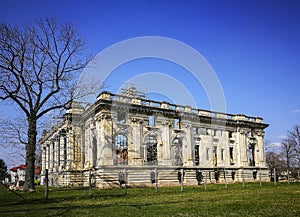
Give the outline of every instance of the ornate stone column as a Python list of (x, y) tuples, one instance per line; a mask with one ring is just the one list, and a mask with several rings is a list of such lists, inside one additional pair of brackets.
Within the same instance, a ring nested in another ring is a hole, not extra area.
[(128, 162), (129, 165), (141, 165), (141, 153), (140, 153), (142, 142), (141, 143), (142, 139), (141, 130), (143, 121), (142, 119), (133, 117), (131, 120), (132, 126), (131, 124), (132, 130), (132, 137), (131, 141), (128, 141), (128, 153), (129, 157)]
[(184, 154), (183, 158), (186, 166), (192, 166), (194, 165), (193, 158), (193, 148), (195, 144), (193, 144), (193, 141), (191, 128), (191, 124), (187, 123), (189, 124), (186, 124), (186, 144), (183, 144), (184, 148)]
[(60, 147), (58, 151), (59, 155), (59, 170), (61, 170), (64, 164), (64, 139), (65, 135), (64, 130), (61, 130), (60, 133), (59, 142), (60, 146), (59, 144)]
[(53, 171), (53, 163), (54, 159), (53, 158), (53, 152), (54, 154), (53, 150), (54, 151), (53, 149), (54, 143), (52, 140), (49, 145), (49, 172), (52, 171)]
[(248, 159), (247, 154), (248, 146), (247, 148), (246, 137), (246, 133), (247, 133), (246, 129), (240, 128), (238, 128), (237, 132), (237, 136), (238, 153), (237, 160), (238, 166), (247, 166)]
[(171, 122), (168, 120), (164, 120), (162, 121), (161, 122), (161, 128), (162, 144), (163, 158), (162, 160), (164, 165), (172, 165), (171, 154), (171, 146), (172, 142), (170, 126), (171, 126)]
[(97, 123), (99, 126), (99, 135), (101, 143), (98, 144), (99, 149), (98, 151), (99, 155), (98, 156), (98, 165), (96, 166), (100, 167), (104, 165), (113, 165), (113, 146), (114, 144), (113, 139), (114, 133), (114, 124), (112, 120), (111, 114), (106, 113), (108, 114), (102, 114), (97, 117)]
[(68, 127), (66, 134), (66, 152), (65, 150), (66, 157), (66, 161), (65, 166), (68, 171), (70, 168), (70, 160), (71, 156), (70, 147), (71, 143), (70, 145), (70, 139), (71, 133), (70, 135), (70, 130)]
[(264, 152), (264, 131), (262, 130), (256, 130), (255, 132), (256, 136), (255, 137), (257, 141), (256, 158), (257, 159), (255, 159), (258, 164), (257, 166), (261, 167), (265, 167), (266, 165), (265, 157)]
[[(230, 149), (229, 132), (226, 130), (225, 129), (222, 133), (222, 137), (221, 141), (222, 143), (221, 152), (223, 149), (223, 160), (222, 164), (224, 165), (221, 165), (226, 167), (230, 165), (230, 155), (229, 151)], [(222, 156), (222, 153), (221, 154)]]

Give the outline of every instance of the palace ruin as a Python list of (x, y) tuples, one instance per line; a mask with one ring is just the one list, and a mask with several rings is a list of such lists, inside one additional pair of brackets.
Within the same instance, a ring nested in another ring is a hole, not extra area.
[(41, 142), (42, 146), (42, 183), (44, 182), (46, 168), (49, 174), (49, 184), (56, 186), (88, 186), (91, 182), (95, 187), (104, 188), (118, 186), (122, 181), (132, 186), (146, 186), (153, 184), (153, 171), (158, 171), (155, 182), (162, 186), (178, 185), (182, 181), (187, 185), (196, 185), (204, 182), (213, 183), (220, 182), (251, 181), (260, 180), (265, 181), (269, 180), (268, 170), (266, 166), (264, 148), (264, 129), (269, 126), (259, 117), (251, 117), (240, 114), (235, 115), (208, 111), (170, 103), (150, 100), (136, 93), (136, 89), (132, 87), (122, 94), (113, 94), (105, 91), (99, 94), (95, 103), (85, 108), (78, 104), (74, 103), (64, 116), (63, 122), (53, 127), (48, 132), (44, 132)]

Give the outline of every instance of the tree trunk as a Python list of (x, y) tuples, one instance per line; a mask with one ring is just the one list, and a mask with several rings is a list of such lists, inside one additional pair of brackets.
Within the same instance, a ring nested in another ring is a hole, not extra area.
[(26, 164), (25, 177), (24, 190), (35, 190), (34, 181), (34, 171), (35, 159), (36, 145), (37, 131), (36, 126), (37, 128), (36, 122), (37, 124), (37, 119), (35, 113), (34, 115), (30, 115), (27, 120), (28, 120), (28, 142), (26, 146)]

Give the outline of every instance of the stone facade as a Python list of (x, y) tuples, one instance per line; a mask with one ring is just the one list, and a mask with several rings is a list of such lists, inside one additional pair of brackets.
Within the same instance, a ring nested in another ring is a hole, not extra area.
[(121, 180), (132, 186), (151, 185), (151, 177), (154, 171), (158, 172), (156, 176), (159, 185), (178, 185), (182, 170), (183, 183), (187, 185), (194, 185), (209, 182), (260, 181), (269, 181), (268, 172), (266, 166), (264, 148), (264, 130), (268, 125), (263, 122), (262, 118), (245, 116), (241, 114), (234, 115), (208, 111), (174, 104), (146, 99), (135, 94), (135, 89), (133, 88), (120, 95), (107, 92), (103, 92), (98, 96), (95, 104), (89, 106), (85, 109), (78, 104), (74, 103), (72, 109), (68, 110), (62, 123), (53, 127), (50, 131), (44, 133), (42, 140), (42, 182), (43, 184), (46, 168), (49, 173), (49, 185), (59, 186), (80, 185), (86, 186), (90, 183), (101, 188), (118, 186)]

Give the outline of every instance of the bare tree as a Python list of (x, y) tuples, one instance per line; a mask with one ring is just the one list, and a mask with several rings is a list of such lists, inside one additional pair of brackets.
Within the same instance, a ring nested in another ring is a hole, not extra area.
[(27, 132), (26, 151), (26, 175), (25, 179), (24, 190), (34, 189), (34, 168), (37, 139), (37, 122), (47, 113), (53, 110), (69, 107), (74, 98), (75, 80), (80, 70), (86, 65), (87, 61), (83, 56), (84, 46), (84, 42), (75, 30), (72, 24), (68, 24), (58, 25), (55, 19), (46, 18), (44, 19), (38, 19), (24, 26), (12, 26), (6, 23), (0, 23), (0, 99), (13, 102), (25, 114), (28, 128)]
[(291, 129), (293, 130), (288, 131), (288, 135), (287, 136), (290, 142), (294, 148), (295, 160), (297, 161), (297, 165), (299, 169), (300, 167), (300, 125), (296, 125)]
[(295, 125), (292, 129), (288, 131), (286, 138), (282, 141), (282, 147), (281, 151), (288, 171), (291, 171), (292, 168), (295, 172), (295, 170), (300, 168), (300, 125)]
[(276, 170), (276, 171), (280, 173), (281, 172), (282, 172), (284, 168), (284, 164), (280, 156), (281, 155), (273, 151), (268, 151), (266, 154), (266, 162), (267, 166), (271, 172), (272, 173), (275, 168)]
[(289, 174), (291, 170), (291, 167), (292, 169), (294, 165), (295, 167), (295, 151), (294, 146), (290, 139), (288, 138), (286, 138), (282, 140), (280, 154), (282, 161), (283, 159), (284, 165), (284, 166), (287, 172), (287, 177), (289, 181)]

